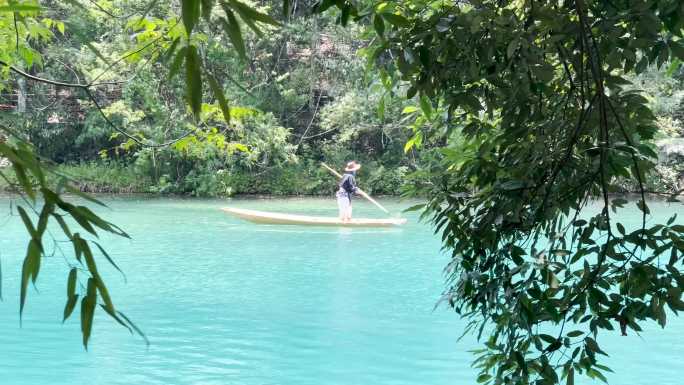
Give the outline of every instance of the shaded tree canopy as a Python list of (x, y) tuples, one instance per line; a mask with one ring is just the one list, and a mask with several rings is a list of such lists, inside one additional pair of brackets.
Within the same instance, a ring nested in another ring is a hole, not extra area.
[[(480, 382), (513, 384), (573, 382), (576, 372), (604, 380), (606, 369), (596, 357), (604, 353), (597, 342), (601, 330), (641, 330), (639, 323), (650, 319), (665, 327), (667, 311), (683, 311), (681, 267), (682, 231), (674, 216), (666, 223), (647, 226), (648, 210), (644, 182), (657, 157), (651, 142), (657, 129), (646, 99), (631, 88), (626, 74), (643, 72), (647, 67), (684, 59), (683, 10), (681, 2), (477, 1), (457, 4), (392, 2), (382, 6), (401, 16), (374, 15), (374, 24), (379, 36), (376, 53), (381, 66), (407, 87), (407, 97), (420, 97), (422, 114), (428, 117), (441, 108), (441, 130), (416, 130), (414, 142), (436, 134), (446, 140), (442, 159), (425, 175), (430, 182), (416, 189), (430, 198), (424, 214), (434, 222), (454, 260), (447, 268), (449, 287), (444, 299), (470, 322), (468, 327), (484, 337), (485, 345), (476, 358)], [(629, 202), (612, 196), (622, 178), (634, 179), (643, 220), (639, 228), (626, 228), (620, 221), (620, 209)]]

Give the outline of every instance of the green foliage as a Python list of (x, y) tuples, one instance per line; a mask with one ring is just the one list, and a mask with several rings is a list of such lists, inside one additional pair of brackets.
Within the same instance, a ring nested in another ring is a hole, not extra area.
[[(673, 85), (647, 98), (631, 83), (655, 69), (657, 78), (676, 76), (684, 59), (683, 10), (676, 1), (588, 2), (583, 1), (455, 2), (408, 0), (356, 4), (346, 1), (322, 1), (313, 7), (319, 14), (311, 19), (286, 25), (280, 34), (272, 31), (280, 25), (269, 7), (260, 9), (234, 0), (218, 1), (183, 0), (180, 11), (164, 3), (107, 35), (103, 16), (84, 11), (72, 25), (78, 43), (55, 56), (81, 51), (87, 59), (76, 64), (86, 83), (38, 81), (80, 92), (69, 96), (85, 107), (96, 107), (86, 118), (85, 131), (54, 130), (83, 140), (75, 144), (127, 165), (153, 181), (151, 191), (219, 195), (241, 192), (308, 193), (335, 189), (316, 166), (321, 158), (338, 164), (355, 157), (370, 166), (359, 175), (375, 185), (374, 192), (404, 191), (428, 197), (423, 217), (431, 220), (454, 259), (447, 268), (449, 287), (443, 299), (469, 322), (467, 330), (486, 334), (484, 348), (477, 352), (478, 383), (539, 384), (573, 383), (575, 374), (606, 380), (598, 334), (616, 329), (638, 331), (646, 320), (666, 326), (666, 310), (683, 311), (681, 267), (684, 229), (673, 216), (667, 223), (647, 224), (646, 186), (656, 169), (657, 154), (651, 142), (659, 131), (654, 110), (662, 118), (680, 119)], [(11, 71), (30, 79), (36, 77), (25, 71), (41, 63), (38, 46), (29, 44), (63, 30), (58, 21), (45, 21), (34, 6), (0, 13), (0, 25), (11, 29), (17, 14), (36, 27), (23, 29), (3, 35), (0, 57), (5, 80)], [(346, 36), (332, 21), (345, 26), (351, 18), (363, 22), (376, 35), (364, 50), (370, 65), (379, 70), (369, 91), (354, 54), (332, 61), (324, 60), (322, 31)], [(78, 258), (85, 257), (89, 275), (81, 306), (83, 336), (87, 343), (96, 301), (111, 315), (117, 314), (80, 237), (69, 235)], [(629, 202), (612, 196), (627, 180), (637, 186), (643, 219), (641, 228), (625, 228), (615, 214)], [(31, 239), (21, 282), (35, 281), (40, 264), (40, 227), (23, 214)], [(122, 102), (99, 103), (109, 98), (99, 81), (122, 78), (128, 74)], [(20, 190), (32, 199), (35, 194), (25, 168), (17, 170), (18, 154), (11, 158)], [(67, 212), (87, 231), (106, 223), (73, 210)], [(65, 316), (71, 313), (77, 300), (69, 282)], [(33, 157), (29, 173), (41, 183), (40, 167)], [(586, 203), (598, 198), (602, 206), (594, 213)], [(316, 71), (330, 74), (320, 82), (311, 81)], [(412, 184), (401, 183), (412, 168)], [(123, 315), (116, 320), (137, 330)], [(289, 20), (290, 2), (281, 4)], [(115, 38), (97, 42), (104, 34)]]
[(398, 151), (407, 140), (407, 132), (400, 119), (401, 104), (396, 99), (384, 105), (384, 116), (382, 117), (374, 110), (367, 107), (377, 105), (383, 97), (383, 93), (370, 91), (365, 93), (355, 92), (346, 93), (332, 103), (324, 107), (321, 112), (320, 133), (314, 133), (310, 135), (324, 135), (339, 146), (350, 150), (354, 153), (375, 156)]
[[(408, 192), (429, 197), (424, 216), (432, 221), (454, 259), (447, 268), (449, 287), (443, 299), (470, 322), (467, 331), (474, 331), (485, 343), (474, 364), (482, 371), (477, 382), (503, 384), (555, 384), (563, 380), (573, 383), (575, 373), (605, 380), (605, 368), (598, 359), (605, 353), (597, 342), (599, 333), (616, 329), (640, 331), (640, 323), (650, 320), (665, 326), (665, 309), (682, 310), (681, 294), (684, 282), (681, 278), (682, 226), (676, 226), (674, 216), (667, 223), (646, 226), (649, 213), (644, 194), (646, 176), (652, 174), (657, 156), (650, 143), (657, 130), (648, 100), (631, 87), (626, 75), (681, 58), (683, 15), (676, 2), (577, 2), (550, 1), (509, 3), (482, 1), (472, 4), (414, 1), (384, 2), (372, 11), (394, 26), (390, 29), (374, 28), (379, 35), (369, 57), (411, 98), (417, 97), (417, 108), (406, 111), (417, 114), (417, 126), (407, 150), (421, 145), (428, 137), (443, 147), (417, 176), (423, 180)], [(637, 205), (644, 215), (641, 228), (626, 229), (615, 214), (628, 201), (610, 198), (624, 178), (635, 182), (642, 194)], [(598, 198), (602, 204), (597, 212), (588, 213), (587, 200)], [(462, 133), (456, 141), (453, 132)]]
[[(684, 115), (684, 109), (682, 103), (684, 99), (684, 79), (680, 74), (681, 70), (681, 64), (676, 61), (669, 65), (665, 64), (663, 67), (650, 66), (643, 72), (638, 75), (629, 76), (627, 77), (633, 84), (630, 89), (640, 90), (645, 97), (649, 100), (649, 105), (654, 113), (659, 119), (659, 124), (674, 125), (681, 124), (680, 120)], [(660, 126), (663, 128), (658, 132), (663, 132), (667, 137), (680, 136), (678, 130)], [(670, 68), (677, 69), (670, 74)]]
[[(58, 33), (64, 34), (64, 23), (41, 15), (41, 9), (38, 1), (25, 1), (20, 3), (13, 1), (2, 1), (0, 5), (0, 47), (0, 63), (25, 63), (28, 67), (42, 65), (42, 60), (37, 50), (27, 43), (31, 40), (38, 44), (44, 43), (50, 40), (54, 34), (52, 27)], [(8, 72), (5, 67), (0, 72), (0, 78), (7, 78)], [(0, 90), (5, 89), (6, 85), (0, 83)]]
[(367, 181), (363, 181), (369, 186), (369, 193), (376, 195), (380, 194), (385, 195), (397, 195), (405, 186), (407, 175), (409, 170), (407, 166), (402, 166), (391, 169), (387, 169), (381, 165), (374, 166), (373, 164), (367, 166), (371, 171)]
[[(54, 178), (47, 178), (53, 173), (40, 164), (31, 147), (22, 141), (0, 141), (0, 156), (10, 159), (16, 183), (12, 181), (0, 170), (0, 177), (17, 191), (23, 192), (23, 204), (17, 205), (17, 211), (31, 237), (22, 267), (20, 291), (20, 315), (23, 315), (28, 293), (29, 283), (36, 283), (43, 259), (49, 255), (45, 246), (46, 231), (51, 222), (58, 224), (63, 234), (73, 246), (74, 260), (68, 262), (69, 274), (67, 286), (67, 300), (64, 313), (64, 321), (72, 314), (80, 295), (82, 299), (80, 311), (83, 345), (87, 350), (95, 309), (98, 304), (107, 314), (130, 331), (134, 330), (144, 337), (137, 327), (128, 320), (113, 304), (105, 283), (99, 273), (97, 263), (91, 246), (96, 245), (105, 259), (118, 270), (116, 265), (103, 248), (94, 241), (83, 237), (88, 236), (98, 237), (99, 232), (105, 232), (128, 238), (127, 234), (115, 225), (102, 219), (86, 206), (69, 203), (61, 196), (65, 192), (74, 194), (102, 206), (99, 201), (83, 194), (64, 177), (59, 177), (56, 186), (49, 182)], [(81, 271), (82, 279), (87, 281), (87, 289), (77, 291), (78, 271)], [(74, 232), (74, 228), (80, 228), (89, 235)], [(77, 269), (85, 265), (86, 269)]]
[[(362, 35), (360, 27), (344, 29), (334, 25), (334, 17), (319, 16), (314, 19), (295, 19), (278, 31), (257, 25), (258, 35), (228, 2), (218, 4), (213, 13), (195, 21), (190, 37), (176, 16), (178, 11), (163, 4), (153, 5), (145, 18), (133, 17), (120, 23), (108, 21), (100, 12), (62, 4), (69, 28), (78, 28), (78, 38), (54, 44), (42, 53), (56, 59), (42, 70), (41, 75), (47, 78), (61, 79), (75, 76), (107, 82), (126, 81), (92, 88), (102, 110), (95, 107), (92, 99), (77, 90), (64, 90), (56, 100), (50, 84), (33, 83), (30, 107), (43, 104), (47, 109), (29, 108), (27, 120), (0, 115), (5, 121), (17, 121), (44, 157), (69, 164), (70, 172), (85, 177), (80, 186), (87, 191), (130, 191), (222, 195), (248, 191), (297, 193), (301, 191), (327, 193), (325, 189), (282, 187), (280, 182), (242, 184), (246, 189), (230, 188), (217, 173), (222, 171), (237, 181), (239, 174), (280, 177), (267, 169), (294, 169), (299, 163), (315, 165), (322, 158), (339, 165), (353, 158), (379, 159), (389, 169), (404, 163), (399, 149), (406, 140), (397, 113), (400, 103), (386, 96), (387, 90), (379, 84), (367, 92), (362, 60), (355, 55), (355, 39)], [(110, 187), (86, 168), (105, 169), (112, 166), (126, 176), (122, 179), (113, 178)], [(250, 13), (239, 3), (230, 3), (270, 26), (275, 24), (263, 15), (271, 10), (267, 6)], [(166, 142), (177, 151), (156, 150), (157, 162), (143, 146)], [(381, 99), (387, 99), (385, 117), (381, 119), (369, 106)], [(206, 17), (234, 25), (227, 32), (206, 22)], [(248, 126), (242, 121), (254, 108), (265, 112), (261, 117), (251, 117)], [(144, 183), (130, 183), (126, 178), (135, 173)], [(326, 185), (335, 181), (325, 175), (315, 184)], [(187, 104), (205, 102), (188, 109), (200, 113), (189, 117)], [(185, 76), (178, 76), (191, 70), (193, 79), (189, 84)], [(82, 24), (91, 24), (91, 31), (82, 30)], [(193, 49), (201, 56), (195, 64)], [(266, 185), (276, 186), (274, 191), (264, 190)], [(106, 31), (103, 24), (111, 25), (114, 30)]]

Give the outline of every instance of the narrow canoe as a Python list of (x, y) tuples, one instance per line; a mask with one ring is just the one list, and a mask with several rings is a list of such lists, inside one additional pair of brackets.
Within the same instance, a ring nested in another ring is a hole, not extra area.
[(225, 207), (222, 210), (237, 217), (254, 223), (265, 224), (294, 225), (323, 226), (365, 227), (387, 227), (400, 226), (406, 223), (406, 219), (401, 218), (371, 219), (356, 218), (349, 222), (344, 222), (335, 217), (319, 217), (289, 214), (259, 211), (254, 210)]

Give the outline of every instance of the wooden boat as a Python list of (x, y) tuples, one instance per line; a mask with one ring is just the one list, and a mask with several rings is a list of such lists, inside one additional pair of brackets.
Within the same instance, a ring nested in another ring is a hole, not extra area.
[(355, 218), (348, 222), (344, 222), (338, 218), (334, 217), (320, 217), (280, 213), (268, 212), (254, 210), (225, 207), (222, 210), (237, 217), (254, 223), (265, 224), (292, 225), (323, 226), (363, 227), (387, 227), (400, 226), (406, 223), (407, 219), (401, 218), (373, 219)]

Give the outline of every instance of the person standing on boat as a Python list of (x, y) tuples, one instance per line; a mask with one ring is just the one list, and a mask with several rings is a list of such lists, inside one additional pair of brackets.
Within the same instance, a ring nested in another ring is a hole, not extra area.
[(344, 171), (344, 174), (339, 184), (339, 188), (336, 194), (339, 211), (339, 217), (343, 222), (347, 222), (351, 221), (352, 215), (352, 205), (351, 200), (353, 194), (357, 193), (358, 189), (355, 178), (356, 171), (360, 169), (362, 165), (354, 161), (348, 162)]

